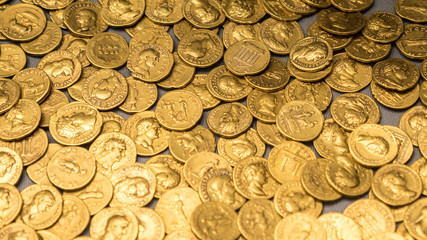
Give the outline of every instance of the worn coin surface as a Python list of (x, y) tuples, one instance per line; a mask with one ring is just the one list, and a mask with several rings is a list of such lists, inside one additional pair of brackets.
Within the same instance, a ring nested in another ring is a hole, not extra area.
[(129, 51), (128, 42), (120, 35), (115, 33), (105, 32), (103, 33), (98, 33), (87, 42), (86, 49), (86, 55), (89, 61), (95, 66), (102, 68), (117, 68), (125, 64), (128, 59)]
[[(206, 28), (208, 29), (217, 27), (224, 22), (225, 18), (224, 12), (221, 10), (220, 1), (210, 0), (201, 1), (199, 0), (186, 0), (184, 1), (179, 1), (182, 6), (178, 8), (181, 13), (190, 24), (198, 28)], [(174, 22), (177, 22), (181, 19), (178, 19)]]
[(407, 19), (414, 22), (418, 22), (420, 23), (427, 22), (427, 18), (425, 14), (425, 10), (427, 9), (427, 6), (425, 2), (419, 2), (421, 3), (408, 1), (401, 0), (397, 0), (396, 2), (395, 0), (395, 10), (397, 14), (403, 18)]
[(225, 14), (231, 21), (243, 24), (252, 24), (257, 22), (264, 17), (265, 13), (260, 0), (255, 0), (244, 2), (239, 2), (231, 0), (225, 0), (221, 2), (222, 10)]
[(268, 123), (276, 123), (276, 118), (278, 113), (281, 108), (287, 101), (285, 97), (286, 95), (284, 90), (279, 91), (275, 92), (266, 92), (255, 89), (248, 96), (246, 100), (247, 107), (251, 114), (260, 121)]
[(330, 87), (324, 82), (318, 81), (320, 82), (306, 82), (300, 81), (297, 79), (292, 80), (285, 88), (284, 94), (287, 101), (289, 102), (298, 100), (302, 101), (306, 101), (316, 106), (319, 110), (324, 111), (328, 108), (332, 99), (332, 92)]
[(336, 35), (328, 32), (322, 29), (317, 21), (315, 21), (308, 27), (307, 32), (307, 36), (312, 37), (321, 37), (325, 39), (329, 42), (331, 46), (334, 51), (343, 49), (344, 48), (349, 44), (353, 38), (350, 34), (350, 36), (340, 35)]
[(387, 43), (395, 41), (400, 37), (403, 32), (404, 28), (403, 22), (401, 18), (394, 14), (387, 12), (375, 12), (367, 16), (366, 21), (366, 25), (362, 32), (365, 37), (373, 41), (383, 43)]
[(5, 240), (12, 239), (16, 236), (24, 237), (25, 239), (32, 240), (38, 240), (39, 236), (36, 231), (32, 228), (24, 224), (18, 223), (13, 223), (5, 227), (0, 230), (0, 239)]
[(271, 56), (270, 62), (267, 68), (261, 73), (257, 75), (249, 75), (245, 76), (245, 78), (249, 84), (251, 86), (259, 90), (268, 92), (280, 90), (288, 83), (290, 78), (290, 74), (285, 63), (280, 59)]
[(130, 240), (136, 240), (138, 233), (138, 221), (136, 217), (131, 210), (126, 208), (116, 207), (108, 207), (110, 208), (105, 208), (99, 212), (92, 218), (89, 229), (91, 238), (92, 237), (95, 239), (101, 239), (116, 238), (117, 236), (120, 238)]
[(330, 65), (332, 61), (333, 57), (333, 51), (331, 46), (328, 41), (320, 37), (307, 37), (302, 39), (301, 39), (294, 43), (291, 48), (290, 51), (289, 59), (294, 66), (299, 69), (305, 71), (311, 72), (315, 72), (323, 69)]
[(202, 105), (204, 110), (213, 108), (220, 104), (221, 101), (212, 95), (207, 88), (207, 74), (197, 74), (193, 77), (192, 81), (183, 89), (189, 91), (195, 94), (199, 97), (202, 102)]
[(135, 113), (144, 111), (148, 109), (153, 106), (157, 99), (158, 93), (156, 85), (152, 83), (148, 83), (138, 80), (131, 76), (126, 78), (127, 83), (128, 87), (128, 93), (123, 103), (119, 107), (119, 109), (127, 113)]
[(23, 50), (19, 46), (12, 44), (0, 44), (0, 49), (1, 53), (0, 58), (1, 66), (2, 66), (0, 70), (0, 77), (8, 77), (12, 76), (16, 74), (24, 68), (26, 64), (26, 56)]
[(234, 44), (240, 41), (250, 39), (256, 40), (258, 37), (260, 24), (240, 24), (230, 21), (227, 22), (223, 24), (224, 29), (223, 34), (223, 42), (225, 47), (228, 48)]
[(373, 78), (375, 82), (386, 89), (393, 90), (401, 92), (413, 88), (418, 82), (420, 75), (418, 67), (413, 63), (407, 60), (400, 58), (389, 58), (375, 64), (373, 68)]
[(7, 183), (0, 183), (0, 196), (2, 196), (2, 208), (0, 211), (1, 217), (2, 215), (0, 222), (0, 227), (3, 228), (8, 225), (14, 220), (16, 219), (22, 209), (23, 201), (19, 191), (16, 187), (11, 184)]
[(129, 26), (133, 25), (141, 19), (144, 14), (146, 0), (129, 1), (105, 0), (101, 10), (100, 14), (102, 18), (109, 26), (120, 27)]
[(317, 15), (317, 21), (320, 27), (326, 31), (333, 34), (340, 35), (349, 35), (354, 34), (360, 31), (364, 28), (366, 20), (364, 16), (360, 12), (356, 12), (352, 13), (339, 11), (338, 9), (332, 7), (327, 9), (321, 10)]
[(427, 126), (427, 108), (424, 106), (414, 106), (404, 112), (399, 121), (399, 128), (403, 130), (411, 139), (414, 146), (418, 146), (418, 135), (422, 128)]
[(12, 108), (19, 101), (21, 94), (21, 92), (20, 85), (14, 81), (11, 80), (6, 78), (0, 78), (0, 94), (1, 92), (0, 101), (0, 114), (2, 114), (6, 112)]
[(250, 113), (244, 105), (238, 102), (233, 102), (220, 105), (211, 110), (207, 118), (207, 124), (210, 130), (214, 133), (219, 135), (223, 137), (229, 138), (236, 137), (250, 128), (253, 118)]
[(275, 229), (274, 236), (274, 240), (287, 239), (293, 239), (304, 238), (307, 240), (327, 240), (327, 233), (323, 225), (319, 220), (312, 216), (304, 213), (296, 213), (287, 216), (282, 219), (277, 225)]
[(101, 5), (99, 4), (88, 1), (78, 1), (71, 4), (65, 9), (64, 14), (64, 23), (72, 33), (78, 36), (85, 37), (91, 37), (106, 30), (108, 26), (105, 22), (101, 16)]
[(44, 71), (40, 69), (34, 68), (26, 68), (15, 74), (12, 80), (19, 84), (21, 91), (20, 99), (26, 99), (34, 101), (40, 103), (45, 100), (48, 95), (50, 94), (51, 90), (51, 82), (48, 75)]
[(52, 51), (58, 47), (61, 43), (62, 37), (62, 32), (59, 26), (55, 23), (51, 21), (47, 21), (46, 27), (41, 35), (34, 39), (28, 42), (23, 42), (19, 44), (25, 52), (33, 55), (40, 56), (48, 53)]
[(418, 200), (412, 204), (410, 205), (405, 214), (404, 220), (404, 224), (410, 234), (411, 235), (417, 239), (427, 239), (427, 228), (425, 228), (427, 219), (427, 199), (423, 198)]
[(322, 131), (318, 137), (314, 141), (313, 139), (313, 144), (316, 150), (321, 157), (333, 159), (335, 156), (348, 154), (349, 152), (347, 141), (348, 137), (350, 133), (348, 132), (339, 125), (331, 118), (324, 120), (324, 125)]
[(425, 59), (427, 56), (427, 50), (424, 49), (425, 43), (425, 39), (424, 37), (427, 32), (427, 27), (422, 25), (416, 24), (409, 24), (405, 26), (403, 34), (396, 43), (396, 45), (402, 54), (407, 57), (412, 59), (421, 60)]
[(391, 44), (377, 43), (370, 40), (361, 35), (355, 37), (345, 49), (348, 56), (360, 62), (366, 63), (375, 62), (379, 61), (385, 58), (390, 54), (391, 48)]
[(295, 21), (281, 21), (271, 18), (267, 18), (269, 19), (264, 20), (259, 27), (259, 37), (272, 53), (283, 55), (285, 54), (289, 54), (292, 46), (298, 41), (304, 37), (304, 33), (300, 25)]
[(23, 169), (23, 164), (22, 160), (18, 154), (16, 152), (9, 148), (5, 147), (0, 147), (0, 157), (2, 166), (0, 174), (0, 183), (2, 184), (6, 184), (15, 185), (19, 180), (21, 176)]

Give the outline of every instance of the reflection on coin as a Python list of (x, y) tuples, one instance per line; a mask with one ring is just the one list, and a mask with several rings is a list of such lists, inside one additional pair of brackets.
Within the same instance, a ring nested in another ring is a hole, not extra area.
[(362, 30), (365, 25), (365, 20), (364, 16), (360, 12), (350, 13), (346, 12), (342, 12), (334, 8), (329, 8), (320, 11), (317, 16), (317, 21), (320, 27), (326, 31), (333, 34), (340, 35), (349, 35), (354, 34)]
[(27, 68), (22, 70), (15, 75), (12, 80), (13, 80), (19, 84), (21, 89), (21, 98), (31, 100), (36, 102), (40, 104), (40, 103), (44, 101), (51, 91), (51, 83), (49, 78), (47, 74), (42, 70), (35, 68)]
[(417, 160), (410, 165), (410, 168), (414, 170), (420, 177), (422, 182), (423, 188), (422, 194), (425, 195), (427, 195), (427, 160), (425, 157), (421, 157), (421, 158)]
[(138, 229), (138, 221), (132, 211), (126, 208), (122, 208), (108, 207), (110, 208), (105, 208), (99, 212), (92, 218), (89, 229), (91, 238), (99, 239), (114, 238), (119, 237), (120, 239), (133, 240), (137, 239)]
[(305, 71), (311, 72), (315, 72), (323, 69), (330, 65), (332, 61), (333, 55), (333, 51), (331, 45), (324, 39), (320, 37), (307, 37), (297, 41), (291, 46), (290, 52), (289, 59), (294, 66), (299, 69)]
[(361, 35), (355, 37), (345, 49), (348, 56), (360, 62), (367, 63), (379, 61), (387, 57), (391, 50), (391, 44), (387, 44), (377, 43), (370, 40)]
[(160, 240), (164, 238), (165, 232), (165, 226), (160, 216), (153, 210), (149, 208), (131, 208), (130, 210), (134, 213), (137, 218), (138, 222), (138, 233), (137, 240)]
[(367, 16), (366, 21), (367, 19), (366, 25), (362, 32), (365, 37), (372, 40), (376, 42), (387, 43), (392, 42), (397, 40), (403, 32), (404, 28), (402, 19), (394, 14), (387, 12), (375, 12)]
[(415, 106), (411, 108), (404, 112), (399, 121), (399, 128), (403, 130), (411, 138), (413, 146), (418, 146), (418, 142), (417, 138), (419, 133), (422, 128), (427, 126), (427, 108), (424, 106)]
[(427, 51), (424, 49), (426, 42), (425, 38), (423, 37), (427, 32), (427, 27), (422, 25), (416, 24), (409, 24), (405, 26), (403, 34), (396, 43), (396, 45), (402, 54), (407, 57), (413, 59), (421, 60), (427, 58)]
[(182, 13), (185, 18), (189, 23), (198, 28), (213, 28), (217, 27), (225, 20), (225, 16), (223, 11), (221, 11), (220, 3), (219, 1), (211, 0), (199, 1), (201, 0), (186, 0), (184, 1), (179, 1), (182, 5), (179, 9)]
[(327, 233), (328, 239), (345, 239), (362, 240), (362, 232), (359, 226), (350, 218), (340, 213), (331, 212), (322, 215), (318, 219), (323, 225)]
[(265, 71), (260, 74), (256, 75), (249, 75), (245, 76), (245, 78), (251, 86), (259, 90), (270, 92), (270, 91), (274, 91), (282, 89), (289, 81), (290, 77), (290, 74), (285, 63), (280, 59), (272, 57), (268, 66)]
[[(353, 38), (352, 36), (338, 35), (332, 34), (322, 29), (317, 21), (315, 21), (308, 27), (307, 31), (307, 35), (310, 37), (321, 37), (327, 40), (330, 44), (334, 51), (339, 50), (340, 50), (346, 47), (350, 43)], [(330, 0), (325, 0), (328, 1)]]
[(226, 0), (221, 2), (221, 6), (223, 11), (228, 18), (235, 22), (243, 24), (251, 24), (257, 22), (264, 17), (265, 13), (264, 9), (261, 5), (261, 1), (257, 0), (249, 1), (245, 2), (241, 2), (230, 0)]
[(427, 219), (427, 199), (423, 198), (418, 200), (412, 204), (410, 205), (405, 214), (404, 220), (404, 224), (411, 235), (417, 239), (427, 239), (427, 228), (425, 228), (425, 226)]
[(20, 43), (20, 45), (24, 51), (30, 54), (38, 56), (46, 54), (52, 51), (58, 47), (61, 43), (62, 37), (62, 32), (59, 26), (55, 23), (51, 21), (47, 21), (46, 27), (41, 35), (29, 42)]
[(298, 100), (302, 101), (306, 101), (316, 106), (319, 110), (324, 111), (328, 108), (332, 99), (332, 93), (330, 87), (326, 83), (322, 82), (304, 82), (297, 80), (299, 79), (295, 79), (289, 83), (285, 88), (285, 96), (287, 101), (294, 101)]

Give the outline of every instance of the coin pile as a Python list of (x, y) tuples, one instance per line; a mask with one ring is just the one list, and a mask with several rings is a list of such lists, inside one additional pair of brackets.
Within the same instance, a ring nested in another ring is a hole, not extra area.
[[(365, 16), (361, 13), (371, 7), (373, 0), (105, 0), (96, 3), (86, 0), (28, 0), (12, 5), (0, 0), (0, 39), (8, 42), (0, 43), (0, 239), (159, 240), (226, 240), (230, 239), (267, 240), (305, 239), (326, 240), (427, 239), (427, 198), (420, 197), (427, 195), (427, 108), (423, 105), (412, 106), (419, 100), (427, 106), (427, 82), (419, 83), (420, 75), (427, 80), (427, 27), (418, 23), (427, 23), (427, 1), (395, 0), (395, 13), (375, 12)], [(376, 101), (390, 109), (405, 109), (398, 126), (379, 125), (381, 113), (375, 100), (359, 91), (369, 86)], [(345, 197), (353, 201), (342, 213), (330, 212), (321, 215), (324, 203), (335, 201)], [(310, 25), (305, 38), (297, 19), (317, 13), (317, 20)], [(20, 191), (16, 188), (24, 170), (34, 183)], [(129, 43), (119, 34), (105, 31), (110, 27), (123, 28), (132, 37)], [(26, 68), (26, 54), (40, 58), (35, 68)], [(387, 58), (394, 42), (404, 58)], [(423, 157), (406, 166), (414, 152), (413, 146), (418, 147)], [(172, 24), (175, 37), (180, 40), (177, 47), (168, 31)], [(332, 118), (325, 119), (324, 113), (329, 107)], [(332, 90), (342, 93), (332, 101)], [(130, 71), (129, 77), (123, 76), (124, 66)], [(419, 69), (413, 60), (424, 60)], [(288, 55), (286, 64), (278, 55)], [(88, 227), (90, 236), (80, 236)]]

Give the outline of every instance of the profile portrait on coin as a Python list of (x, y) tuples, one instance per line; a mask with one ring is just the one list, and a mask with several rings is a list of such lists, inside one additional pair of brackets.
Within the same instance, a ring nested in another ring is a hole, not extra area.
[(308, 195), (298, 191), (292, 191), (283, 197), (284, 201), (285, 201), (284, 206), (287, 212), (292, 213), (301, 212), (307, 209), (314, 208), (316, 204), (314, 198)]
[(278, 101), (275, 95), (271, 94), (262, 94), (258, 99), (259, 109), (258, 107), (257, 111), (265, 115), (271, 116), (274, 117), (276, 116), (276, 109), (278, 102)]
[(154, 1), (155, 6), (156, 5), (153, 11), (154, 15), (161, 17), (166, 17), (170, 16), (173, 12), (175, 4), (175, 0), (161, 0), (157, 1)]
[[(327, 150), (329, 152), (339, 155), (345, 154), (350, 152), (349, 151), (347, 141), (347, 136), (345, 131), (339, 127), (339, 125), (333, 122), (329, 122), (325, 121), (323, 130), (321, 134), (322, 140), (323, 138), (325, 142), (324, 146)], [(332, 143), (333, 144), (328, 144), (328, 143)]]
[(248, 26), (251, 26), (238, 24), (234, 27), (232, 34), (231, 35), (235, 42), (244, 41), (242, 40), (251, 39), (256, 39), (256, 33), (255, 28), (251, 27)]
[(328, 48), (324, 43), (320, 42), (313, 42), (306, 45), (299, 46), (299, 47), (295, 49), (295, 51), (293, 54), (293, 60), (304, 60), (310, 62), (314, 62), (327, 57), (328, 52)]
[(218, 81), (218, 86), (221, 90), (227, 94), (232, 95), (238, 94), (239, 92), (243, 91), (246, 86), (242, 83), (239, 81), (241, 80), (236, 77), (231, 75), (226, 74), (222, 74), (224, 75), (221, 75)]
[(135, 66), (134, 67), (135, 71), (144, 76), (145, 77), (149, 78), (151, 74), (151, 70), (159, 63), (160, 54), (157, 50), (149, 48), (145, 49), (139, 53), (138, 58), (138, 59)]
[(388, 197), (395, 199), (401, 199), (401, 197), (408, 198), (414, 197), (417, 193), (413, 191), (408, 188), (406, 179), (399, 172), (395, 171), (391, 171), (386, 173), (385, 173), (381, 180), (382, 185), (384, 186), (386, 190), (392, 193), (393, 194), (388, 194)]
[(309, 238), (307, 237), (310, 237), (312, 229), (312, 227), (310, 223), (304, 222), (300, 222), (296, 225), (294, 225), (293, 229), (289, 231), (291, 234), (292, 239), (297, 240), (304, 240)]
[(4, 125), (5, 123), (5, 129), (11, 130), (15, 132), (19, 132), (24, 130), (30, 128), (30, 126), (27, 119), (24, 114), (24, 110), (21, 105), (15, 105), (12, 109), (5, 114), (5, 120)]
[(97, 158), (97, 163), (98, 163), (107, 171), (111, 173), (121, 167), (120, 160), (121, 162), (122, 158), (126, 157), (126, 144), (122, 141), (119, 139), (112, 138), (107, 141), (103, 143), (101, 148), (102, 150), (100, 154), (99, 158)]
[(112, 240), (123, 239), (127, 233), (127, 228), (129, 224), (129, 222), (125, 216), (117, 215), (111, 216), (108, 220), (106, 225), (104, 234), (100, 237), (100, 240)]
[(245, 198), (242, 196), (235, 190), (232, 179), (229, 176), (225, 175), (218, 175), (208, 180), (207, 185), (207, 192), (210, 199), (210, 201), (216, 201), (225, 203), (231, 205), (231, 204), (242, 203), (245, 201)]
[(290, 41), (298, 37), (299, 33), (294, 31), (298, 31), (295, 27), (295, 25), (284, 22), (279, 22), (276, 24), (272, 26), (270, 34), (272, 34), (272, 38), (267, 38), (263, 41), (268, 41), (273, 43), (270, 45), (278, 45), (286, 49), (289, 49), (294, 41)]
[(231, 147), (231, 152), (240, 159), (243, 159), (250, 156), (254, 156), (257, 151), (257, 147), (256, 146), (253, 142), (248, 139), (246, 134), (243, 134), (238, 137), (230, 140), (231, 144), (230, 149)]
[(8, 189), (4, 188), (0, 188), (0, 224), (3, 224), (4, 220), (4, 217), (7, 217), (8, 213), (8, 212), (10, 209), (10, 204), (13, 199), (11, 199), (10, 192)]
[(119, 18), (122, 19), (130, 19), (134, 18), (142, 12), (136, 8), (132, 2), (134, 1), (130, 0), (108, 0), (107, 4), (108, 6), (108, 10)]
[(120, 80), (115, 75), (113, 71), (111, 71), (109, 76), (94, 81), (95, 83), (91, 89), (88, 91), (90, 91), (90, 95), (99, 99), (105, 100), (109, 98), (114, 94), (115, 90), (121, 86)]
[(0, 80), (0, 105), (4, 104), (5, 103), (9, 100), (9, 95), (8, 93), (5, 85), (7, 84), (6, 81)]
[(87, 113), (81, 112), (74, 112), (67, 116), (68, 115), (61, 116), (58, 120), (57, 124), (56, 129), (59, 135), (66, 138), (72, 138), (83, 134), (88, 131), (91, 131), (95, 126), (97, 112), (95, 110), (91, 110)]
[(185, 49), (184, 54), (191, 58), (202, 58), (206, 56), (210, 51), (212, 51), (215, 45), (213, 40), (207, 35), (202, 35), (204, 36), (200, 36), (193, 40), (188, 43), (185, 47)]
[(224, 1), (223, 5), (224, 9), (229, 15), (237, 17), (244, 19), (246, 19), (254, 15), (255, 13), (255, 0), (226, 0), (228, 1)]
[(52, 209), (56, 203), (54, 195), (49, 191), (47, 190), (43, 190), (36, 193), (29, 204), (25, 204), (22, 209), (21, 215), (24, 222), (28, 222), (34, 220), (34, 219), (42, 216)]
[(336, 62), (334, 64), (334, 68), (330, 76), (331, 77), (333, 77), (334, 81), (346, 88), (351, 88), (358, 87), (359, 83), (355, 80), (355, 76), (359, 69), (356, 62), (350, 59), (346, 58), (342, 59), (340, 59)]
[(155, 119), (143, 119), (138, 122), (136, 127), (137, 133), (135, 141), (137, 144), (141, 145), (145, 148), (149, 149), (150, 151), (154, 151), (154, 149), (153, 144), (154, 140), (159, 138), (159, 132), (160, 126)]
[(421, 210), (419, 214), (420, 214), (418, 218), (415, 221), (415, 229), (417, 233), (421, 236), (425, 238), (427, 238), (427, 206), (424, 206)]
[(97, 15), (93, 10), (87, 9), (83, 9), (77, 13), (76, 16), (76, 22), (78, 23), (78, 27), (80, 27), (76, 30), (79, 32), (85, 32), (94, 30), (96, 27)]
[(129, 198), (142, 198), (149, 194), (150, 192), (149, 187), (149, 183), (145, 178), (141, 177), (128, 177), (124, 179), (115, 184), (114, 192), (114, 196), (118, 198), (121, 202), (124, 201)]
[(4, 152), (0, 154), (0, 177), (2, 178), (11, 173), (14, 165), (16, 162), (14, 158), (9, 154), (10, 153)]
[(115, 132), (119, 132), (121, 130), (121, 126), (119, 122), (112, 120), (111, 120), (103, 123), (102, 129), (102, 133)]
[(64, 76), (70, 76), (73, 74), (74, 70), (74, 64), (72, 60), (68, 59), (61, 59), (63, 60), (49, 62), (44, 65), (43, 69), (48, 75), (57, 78), (55, 77)]
[(333, 177), (333, 181), (337, 184), (342, 187), (352, 188), (358, 186), (360, 182), (359, 175), (360, 167), (356, 164), (351, 161), (347, 156), (337, 156), (337, 159), (339, 167)]
[(243, 113), (242, 112), (239, 108), (239, 107), (235, 105), (231, 105), (229, 111), (224, 112), (220, 118), (219, 121), (219, 126), (222, 131), (229, 132), (233, 132), (237, 127), (237, 125), (240, 121), (240, 119)]
[(149, 164), (149, 167), (152, 169), (155, 174), (156, 179), (158, 184), (163, 188), (167, 190), (171, 189), (175, 187), (180, 183), (181, 179), (180, 173), (174, 169), (170, 167), (167, 163), (163, 162), (154, 162)]
[(391, 83), (396, 86), (401, 86), (404, 80), (408, 79), (407, 73), (409, 73), (409, 66), (405, 63), (400, 63), (389, 61), (384, 64), (382, 74), (387, 80), (387, 82)]
[(220, 12), (206, 0), (191, 0), (192, 3), (190, 11), (192, 16), (200, 23), (211, 23), (216, 21), (220, 16)]
[(381, 36), (384, 35), (389, 35), (394, 34), (397, 30), (383, 18), (377, 17), (378, 18), (374, 18), (369, 21), (367, 21), (367, 23), (366, 27), (372, 32)]
[(248, 183), (248, 191), (252, 194), (256, 196), (264, 196), (268, 195), (264, 192), (263, 186), (267, 183), (267, 177), (266, 179), (267, 171), (265, 167), (261, 164), (254, 163), (249, 165), (243, 170), (243, 175), (247, 181)]
[(363, 134), (359, 135), (357, 140), (363, 145), (365, 150), (366, 150), (370, 153), (376, 155), (381, 155), (385, 156), (388, 152), (389, 148), (389, 145), (385, 139), (381, 137), (377, 136), (372, 136), (368, 134)]
[(20, 12), (16, 13), (15, 17), (10, 20), (9, 24), (11, 28), (18, 32), (25, 34), (31, 33), (34, 28), (38, 27), (37, 23), (38, 19), (38, 17), (32, 13), (27, 11), (23, 12)]

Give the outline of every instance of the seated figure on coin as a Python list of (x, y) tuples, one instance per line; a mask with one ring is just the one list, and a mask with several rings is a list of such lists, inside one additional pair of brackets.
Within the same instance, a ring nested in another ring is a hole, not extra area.
[(15, 132), (19, 132), (24, 130), (30, 127), (27, 123), (24, 115), (24, 111), (21, 106), (17, 105), (15, 105), (12, 109), (5, 114), (5, 128), (11, 131)]
[(173, 0), (161, 0), (157, 1), (154, 1), (154, 4), (156, 4), (156, 6), (153, 11), (154, 15), (161, 17), (166, 17), (170, 16), (173, 12), (175, 4), (175, 1)]
[(145, 49), (139, 53), (138, 59), (134, 68), (136, 72), (142, 75), (147, 78), (149, 78), (150, 77), (152, 68), (156, 67), (159, 61), (160, 56), (159, 52), (153, 49)]
[(384, 187), (390, 192), (392, 193), (388, 195), (388, 196), (395, 199), (401, 199), (402, 197), (407, 198), (415, 197), (416, 193), (408, 188), (406, 179), (400, 173), (396, 171), (390, 171), (383, 176), (381, 181)]
[(64, 116), (58, 119), (57, 126), (57, 131), (60, 136), (67, 138), (71, 138), (82, 135), (86, 132), (90, 131), (94, 128), (96, 120), (96, 111), (92, 110), (87, 113), (83, 112), (74, 112), (67, 116)]
[(175, 187), (180, 183), (181, 178), (180, 173), (170, 167), (167, 163), (163, 162), (157, 162), (155, 163), (150, 163), (149, 166), (154, 172), (156, 177), (157, 183), (159, 185), (163, 188), (167, 190), (171, 189)]
[(42, 191), (36, 193), (29, 204), (24, 204), (23, 208), (22, 209), (21, 215), (24, 222), (28, 222), (31, 221), (36, 218), (45, 217), (44, 215), (46, 214), (52, 209), (56, 202), (54, 196), (50, 191), (46, 190), (42, 190)]
[(177, 137), (177, 143), (182, 147), (183, 147), (184, 152), (189, 155), (197, 153), (201, 150), (205, 149), (207, 144), (200, 131), (199, 132), (189, 131), (191, 132), (186, 132), (181, 135), (181, 136)]
[(415, 226), (416, 232), (421, 236), (424, 238), (427, 238), (427, 206), (425, 206), (421, 209), (420, 214), (420, 216), (416, 219)]
[(175, 122), (179, 123), (184, 121), (184, 122), (188, 120), (188, 105), (186, 101), (181, 97), (179, 97), (177, 101), (169, 100), (165, 101), (165, 107), (169, 110), (168, 113), (169, 117)]
[(254, 15), (255, 13), (255, 0), (226, 0), (224, 10), (230, 15), (234, 17), (243, 18), (248, 18)]
[(407, 73), (408, 73), (409, 68), (407, 64), (406, 63), (402, 64), (398, 64), (395, 62), (388, 62), (384, 64), (383, 69), (383, 77), (384, 77), (395, 86), (400, 86), (404, 84), (404, 81), (408, 79)]
[(211, 23), (216, 21), (220, 16), (220, 12), (216, 9), (210, 4), (209, 4), (208, 0), (192, 0), (192, 5), (190, 11), (192, 16), (194, 16), (198, 22), (203, 23)]
[(302, 60), (310, 62), (314, 62), (324, 58), (326, 58), (327, 54), (328, 54), (328, 50), (327, 46), (323, 43), (319, 42), (313, 42), (306, 45), (297, 47), (293, 55), (293, 60)]
[(323, 144), (326, 150), (334, 155), (340, 155), (344, 154), (349, 153), (349, 151), (347, 143), (347, 137), (346, 132), (339, 127), (339, 125), (334, 122), (330, 123), (329, 123), (325, 121), (325, 124), (320, 139), (324, 139), (325, 144)]
[(124, 239), (124, 238), (127, 233), (127, 228), (129, 224), (129, 222), (126, 217), (118, 215), (114, 215), (108, 219), (105, 229), (104, 234), (100, 239), (101, 240), (115, 240)]
[(150, 151), (154, 151), (153, 144), (154, 140), (159, 138), (159, 131), (160, 127), (156, 120), (154, 119), (143, 119), (137, 123), (137, 133), (135, 143), (141, 145), (145, 148), (149, 149)]
[(225, 132), (232, 132), (236, 129), (242, 115), (242, 113), (237, 106), (233, 105), (232, 104), (229, 111), (223, 113), (219, 120), (219, 127)]
[(205, 57), (207, 53), (208, 53), (212, 50), (214, 46), (214, 42), (212, 40), (209, 36), (203, 36), (191, 42), (186, 46), (185, 54), (193, 58), (201, 58)]
[(231, 141), (231, 150), (232, 154), (236, 156), (240, 159), (243, 159), (250, 156), (254, 156), (257, 152), (257, 148), (255, 144), (253, 143), (248, 139), (246, 134), (243, 134), (238, 137), (229, 141)]
[(377, 136), (371, 136), (367, 134), (362, 134), (356, 139), (365, 147), (363, 148), (369, 152), (369, 153), (377, 155), (381, 155), (385, 156), (388, 152), (389, 148), (389, 145), (385, 139), (381, 137)]
[(218, 81), (218, 87), (225, 93), (229, 95), (235, 95), (244, 90), (245, 86), (245, 85), (242, 84), (237, 77), (230, 75), (226, 74), (222, 74), (224, 75), (221, 75)]
[(242, 203), (245, 201), (244, 197), (237, 193), (234, 187), (232, 179), (229, 176), (225, 175), (220, 175), (212, 178), (208, 181), (207, 186), (207, 192), (210, 199), (210, 201), (216, 201), (228, 204)]
[(351, 159), (347, 156), (344, 155), (340, 156), (336, 156), (336, 160), (338, 161), (339, 165), (339, 166), (333, 178), (336, 183), (342, 187), (351, 188), (358, 186), (360, 184), (359, 175), (359, 166), (355, 163), (353, 163)]
[(100, 166), (100, 167), (104, 169), (108, 172), (111, 173), (116, 170), (121, 166), (120, 162), (122, 158), (126, 157), (126, 144), (122, 141), (120, 139), (112, 138), (102, 144), (102, 146), (98, 152), (97, 150), (97, 158), (98, 156), (97, 162)]
[(137, 9), (135, 9), (133, 4), (132, 4), (130, 0), (108, 0), (107, 5), (108, 5), (108, 9), (111, 13), (115, 15), (121, 19), (130, 19), (134, 18), (138, 15), (139, 15), (141, 11)]
[(293, 213), (302, 212), (306, 210), (307, 209), (314, 208), (315, 206), (315, 202), (314, 198), (302, 192), (300, 192), (294, 191), (296, 192), (291, 192), (285, 196), (283, 197), (285, 204), (284, 202), (284, 207), (288, 212), (292, 214)]
[(340, 85), (347, 88), (351, 88), (358, 87), (359, 83), (354, 79), (357, 72), (358, 72), (358, 68), (356, 62), (350, 59), (341, 59), (334, 63), (334, 68), (330, 76), (331, 77)]
[(69, 59), (63, 59), (61, 60), (52, 62), (48, 62), (43, 68), (43, 69), (48, 75), (57, 78), (55, 77), (62, 76), (70, 76), (73, 74), (74, 70), (74, 63)]
[(37, 23), (38, 17), (32, 13), (26, 11), (24, 12), (19, 13), (21, 12), (16, 13), (15, 17), (9, 22), (10, 27), (16, 31), (25, 34), (31, 33), (31, 32), (34, 28), (38, 27)]
[(80, 39), (76, 39), (71, 41), (66, 49), (66, 50), (70, 52), (74, 55), (80, 60), (81, 59), (85, 56), (86, 52), (85, 48), (87, 43), (84, 40)]
[(111, 97), (114, 93), (116, 89), (120, 87), (120, 82), (118, 78), (114, 74), (114, 72), (111, 72), (110, 76), (97, 80), (90, 92), (91, 97), (95, 97), (102, 100), (105, 100)]
[(267, 172), (263, 164), (256, 164), (251, 164), (247, 166), (243, 173), (244, 178), (248, 181), (248, 191), (252, 194), (258, 196), (266, 196), (266, 193), (264, 192), (263, 185), (267, 183), (267, 179), (266, 178)]
[(97, 14), (93, 11), (89, 9), (83, 9), (76, 14), (76, 21), (79, 26), (79, 29), (76, 30), (79, 32), (84, 32), (93, 30), (96, 28)]
[(149, 194), (150, 192), (149, 187), (149, 183), (145, 178), (141, 177), (128, 177), (120, 181), (115, 185), (114, 196), (123, 201), (126, 199), (131, 198), (142, 198)]
[(16, 163), (14, 158), (8, 153), (0, 153), (0, 178), (4, 177), (8, 174), (11, 173), (13, 172), (11, 172), (14, 165)]

